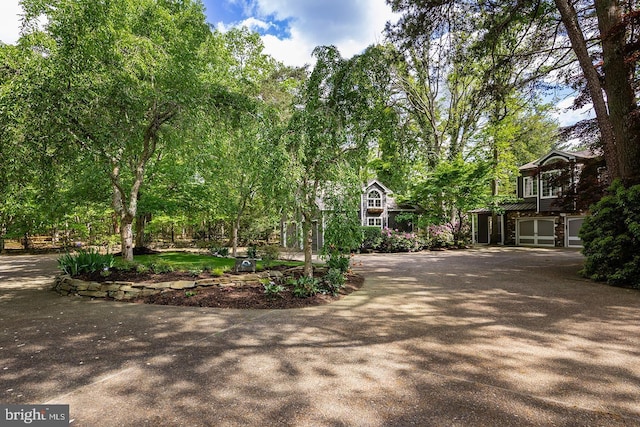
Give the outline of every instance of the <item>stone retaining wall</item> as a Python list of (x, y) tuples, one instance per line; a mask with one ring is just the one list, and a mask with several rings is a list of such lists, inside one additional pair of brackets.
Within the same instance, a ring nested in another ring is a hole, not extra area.
[(53, 289), (61, 295), (75, 295), (99, 298), (110, 298), (118, 300), (128, 300), (174, 290), (194, 290), (203, 289), (214, 286), (240, 286), (248, 284), (260, 284), (262, 279), (280, 278), (284, 275), (278, 271), (266, 271), (258, 273), (239, 275), (226, 275), (219, 277), (192, 281), (186, 280), (154, 283), (144, 282), (139, 283), (110, 281), (100, 282), (91, 282), (74, 279), (67, 275), (63, 275), (56, 278)]

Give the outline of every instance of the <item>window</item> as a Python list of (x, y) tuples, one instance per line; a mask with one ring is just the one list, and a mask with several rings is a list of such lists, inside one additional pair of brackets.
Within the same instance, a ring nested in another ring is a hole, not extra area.
[(368, 217), (367, 220), (367, 225), (369, 226), (373, 226), (382, 228), (382, 218), (380, 217)]
[(546, 198), (558, 197), (561, 193), (562, 188), (558, 183), (560, 176), (559, 171), (551, 171), (547, 172), (543, 172), (541, 175), (542, 192), (541, 197)]
[(382, 208), (382, 198), (380, 193), (376, 190), (372, 190), (368, 193), (367, 200), (367, 207), (370, 208)]
[(537, 196), (538, 192), (538, 188), (537, 181), (534, 177), (523, 177), (523, 197), (533, 197)]

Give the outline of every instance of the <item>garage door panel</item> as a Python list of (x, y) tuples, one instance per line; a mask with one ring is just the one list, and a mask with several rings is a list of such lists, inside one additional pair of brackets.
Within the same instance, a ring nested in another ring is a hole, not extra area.
[(582, 247), (583, 243), (578, 235), (584, 221), (584, 216), (579, 218), (567, 218), (567, 246), (572, 247)]
[(522, 219), (518, 221), (518, 244), (524, 245), (543, 246), (551, 247), (555, 246), (555, 220), (551, 219)]
[(555, 233), (555, 225), (554, 221), (550, 220), (538, 220), (538, 235), (541, 236), (553, 236)]

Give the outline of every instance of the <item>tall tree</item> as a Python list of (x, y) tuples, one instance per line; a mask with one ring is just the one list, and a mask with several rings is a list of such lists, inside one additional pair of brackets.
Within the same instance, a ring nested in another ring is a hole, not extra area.
[[(625, 2), (614, 0), (553, 0), (531, 0), (516, 2), (499, 1), (472, 4), (464, 0), (451, 0), (440, 2), (421, 0), (409, 3), (399, 0), (388, 0), (394, 10), (403, 13), (403, 17), (395, 28), (397, 33), (409, 39), (419, 39), (443, 33), (451, 28), (449, 19), (453, 11), (463, 15), (474, 24), (478, 37), (476, 45), (479, 51), (486, 51), (503, 42), (506, 38), (517, 41), (522, 50), (518, 52), (502, 52), (500, 61), (519, 71), (519, 81), (543, 83), (559, 76), (553, 72), (560, 70), (573, 78), (577, 77), (573, 64), (577, 63), (595, 110), (608, 169), (613, 178), (620, 178), (628, 184), (640, 182), (640, 118), (637, 101), (637, 87), (638, 15), (637, 1)], [(531, 66), (514, 68), (525, 57)]]
[(367, 74), (362, 72), (361, 66), (366, 63), (365, 55), (355, 57), (349, 60), (342, 58), (334, 46), (328, 47), (317, 47), (314, 51), (317, 61), (305, 84), (295, 105), (288, 132), (286, 136), (288, 149), (292, 164), (290, 172), (294, 189), (292, 202), (302, 218), (305, 261), (304, 274), (309, 277), (313, 275), (312, 256), (312, 223), (319, 218), (319, 209), (318, 202), (330, 183), (336, 185), (344, 172), (349, 170), (358, 175), (367, 159), (368, 146), (375, 134), (372, 130), (367, 99), (369, 99), (367, 88), (373, 87), (366, 79)]
[[(176, 131), (202, 104), (202, 94), (211, 93), (200, 85), (200, 74), (203, 64), (199, 55), (201, 45), (210, 34), (201, 2), (188, 0), (178, 2), (167, 0), (116, 0), (105, 2), (86, 0), (23, 0), (25, 18), (20, 47), (34, 53), (23, 105), (29, 112), (27, 128), (29, 137), (39, 141), (47, 140), (87, 152), (95, 161), (95, 171), (109, 180), (112, 190), (112, 205), (120, 220), (122, 254), (125, 259), (133, 259), (133, 235), (132, 224), (137, 212), (139, 192), (143, 185), (147, 169), (166, 145), (181, 143)], [(37, 23), (43, 16), (46, 23), (41, 29)]]

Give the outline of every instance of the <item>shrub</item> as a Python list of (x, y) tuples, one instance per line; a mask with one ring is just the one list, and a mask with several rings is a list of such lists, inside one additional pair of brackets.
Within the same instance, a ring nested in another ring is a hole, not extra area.
[(263, 262), (266, 266), (271, 264), (271, 263), (279, 258), (280, 252), (280, 248), (276, 245), (268, 245), (263, 247), (262, 247), (260, 251)]
[(320, 291), (319, 283), (318, 279), (313, 277), (302, 276), (296, 280), (294, 284), (293, 293), (296, 297), (305, 298), (313, 296), (319, 293)]
[(432, 225), (428, 227), (429, 237), (429, 247), (433, 249), (444, 248), (448, 247), (453, 245), (454, 236), (451, 230), (451, 226), (447, 225)]
[(627, 189), (617, 180), (610, 188), (607, 194), (591, 208), (591, 214), (585, 220), (579, 234), (583, 242), (583, 248), (582, 252), (586, 258), (582, 273), (593, 280), (604, 281), (612, 285), (640, 288), (640, 184)]
[(348, 270), (350, 265), (350, 256), (339, 254), (331, 254), (327, 260), (326, 264), (329, 269), (335, 269), (345, 274)]
[(421, 250), (424, 246), (424, 242), (414, 233), (401, 232), (385, 228), (382, 232), (382, 242), (379, 247), (378, 250), (385, 252), (413, 252)]
[(346, 281), (344, 273), (340, 270), (335, 268), (330, 268), (327, 272), (323, 279), (323, 286), (321, 290), (324, 293), (329, 293), (335, 296), (344, 285)]
[(137, 264), (135, 267), (136, 272), (142, 274), (147, 273), (150, 271), (149, 267), (143, 264)]
[(273, 298), (280, 296), (280, 295), (285, 289), (284, 285), (279, 284), (267, 279), (265, 279), (262, 283), (264, 290), (264, 292), (268, 297)]
[(257, 258), (257, 246), (255, 245), (249, 245), (247, 249), (247, 257), (250, 258)]
[(174, 267), (170, 264), (164, 261), (157, 261), (150, 264), (149, 267), (152, 272), (156, 274), (169, 273), (174, 271)]
[(361, 227), (362, 232), (363, 236), (363, 241), (360, 249), (367, 250), (378, 250), (383, 240), (382, 232), (379, 227)]
[(110, 269), (114, 266), (115, 260), (112, 254), (101, 254), (96, 250), (91, 249), (89, 250), (81, 250), (74, 254), (67, 253), (58, 259), (58, 267), (66, 274), (73, 276), (81, 274), (89, 274)]
[(229, 249), (228, 247), (220, 246), (212, 246), (209, 248), (209, 252), (214, 256), (221, 257), (227, 257), (229, 254)]

